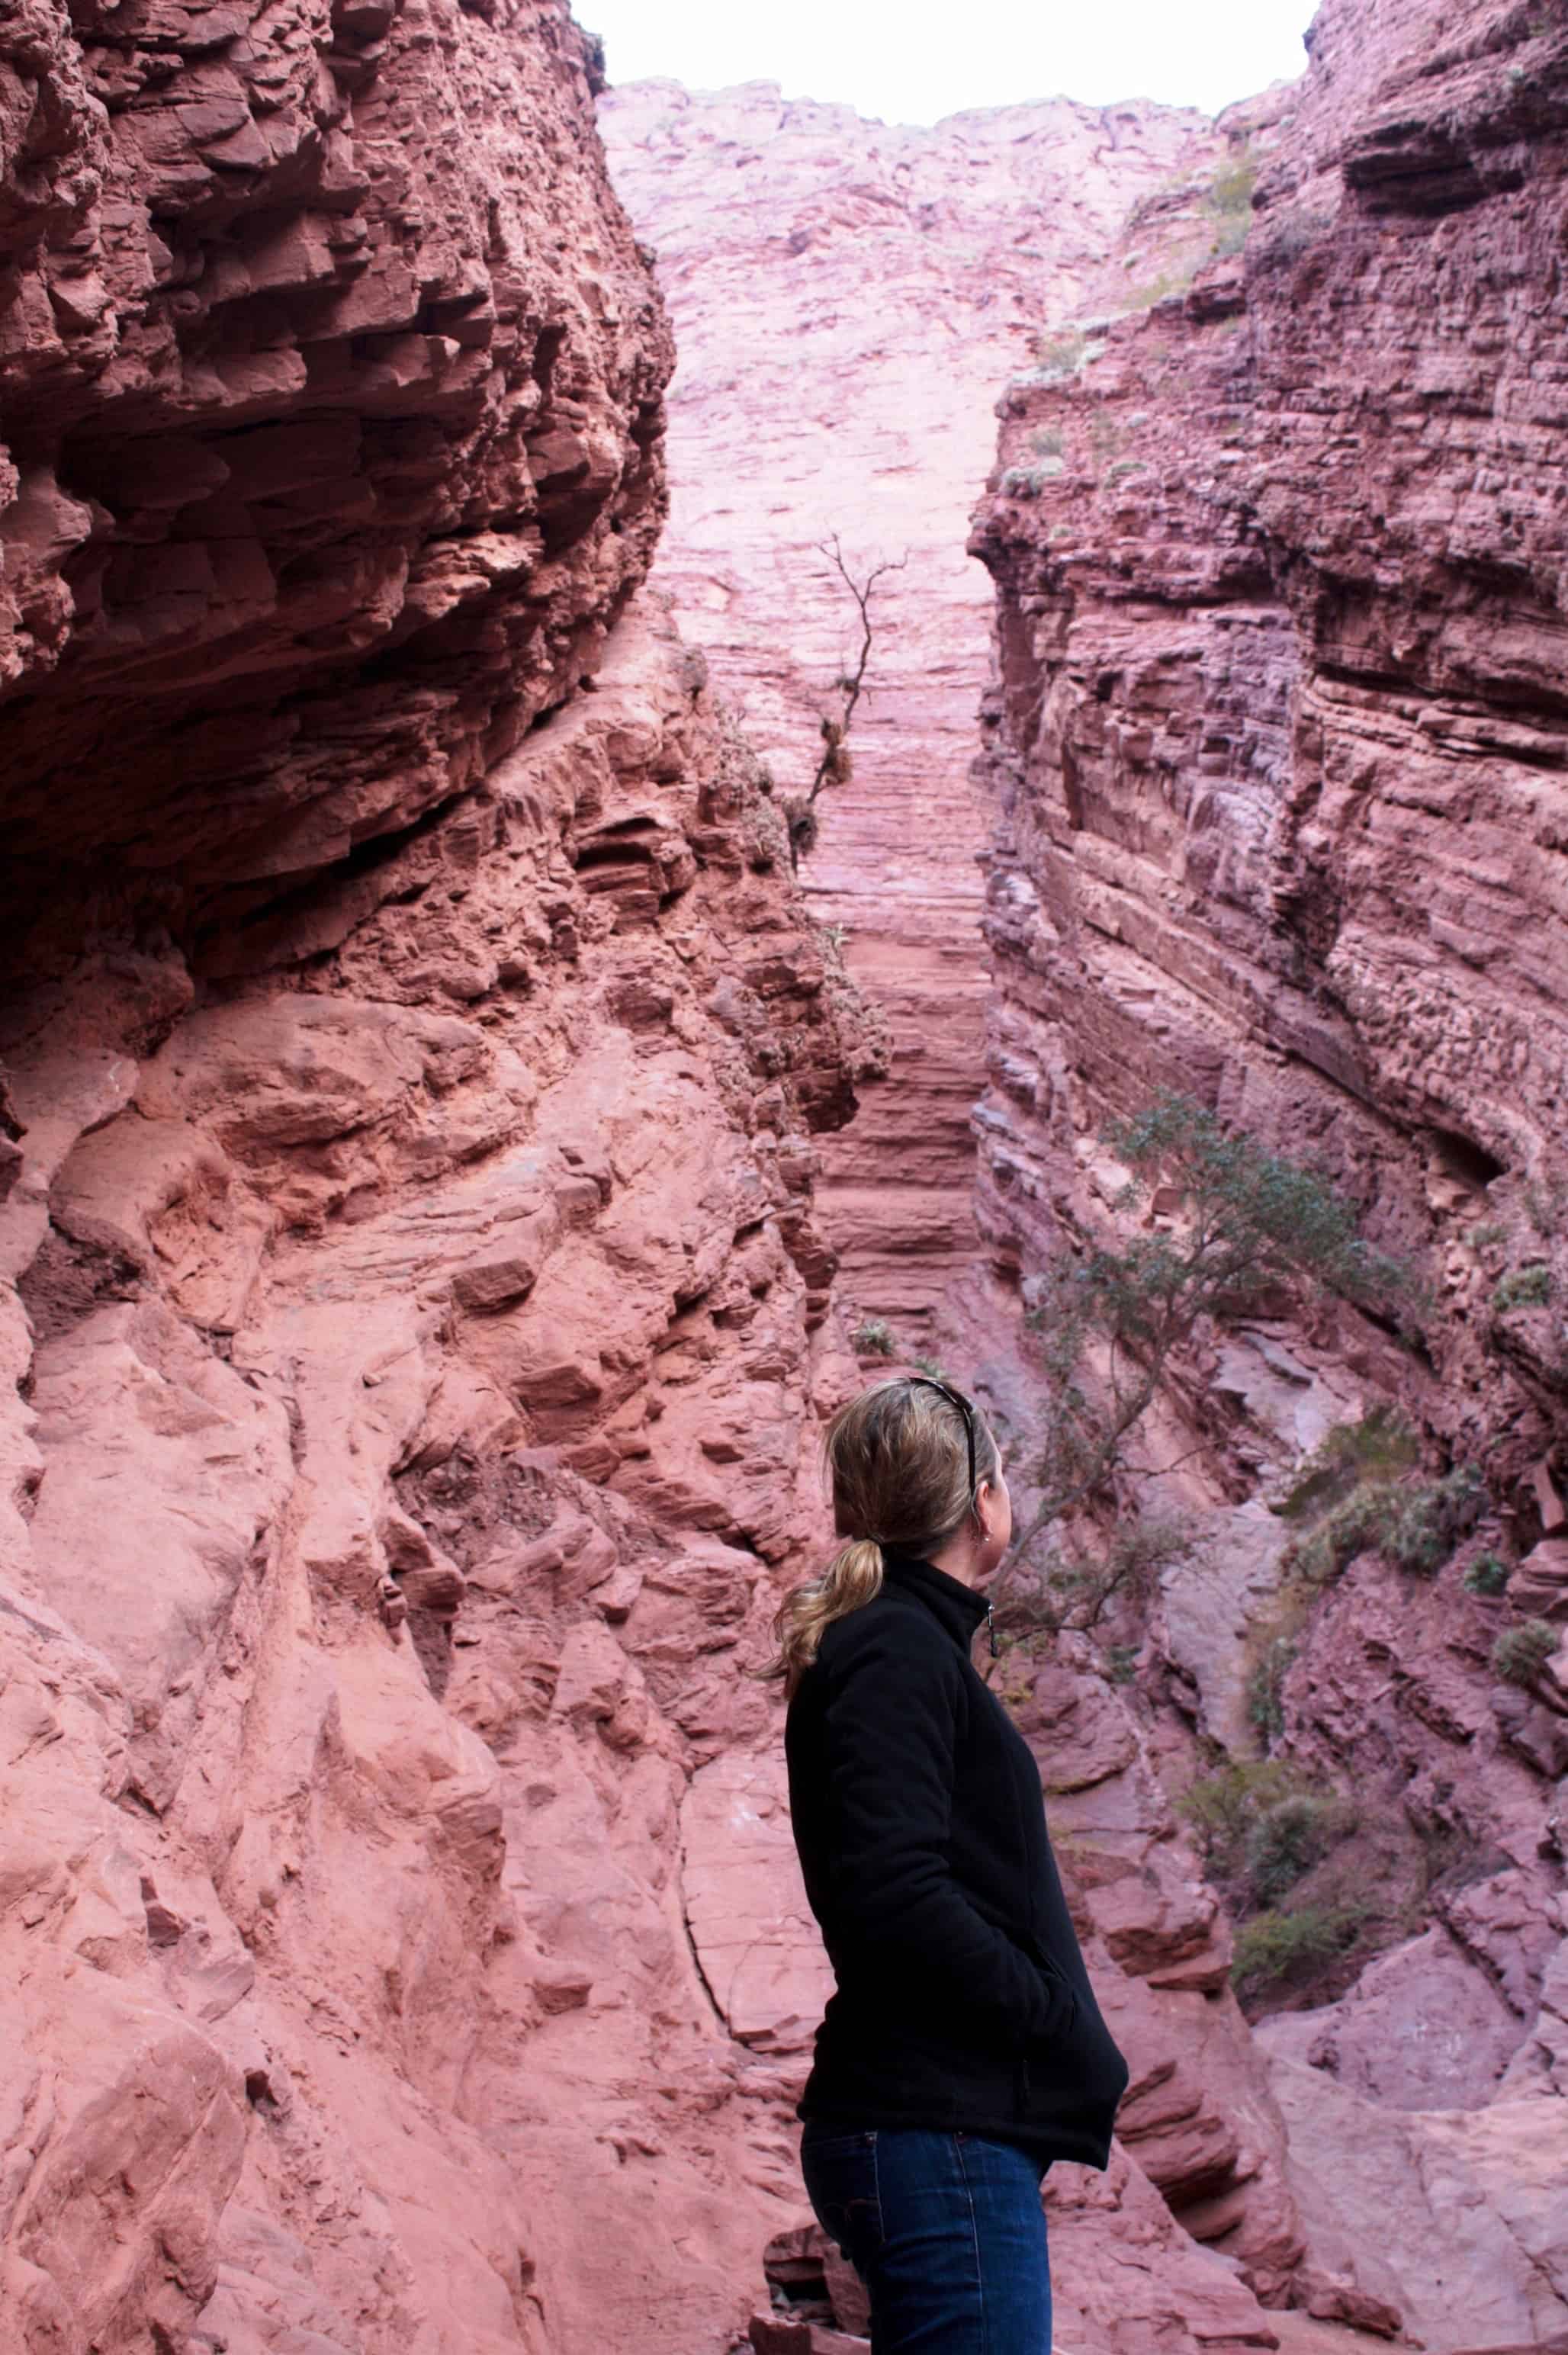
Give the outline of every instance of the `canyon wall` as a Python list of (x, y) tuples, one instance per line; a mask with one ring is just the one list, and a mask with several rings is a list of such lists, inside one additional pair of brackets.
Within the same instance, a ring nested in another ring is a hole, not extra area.
[[(997, 970), (980, 1146), (979, 1216), (1000, 1298), (1072, 1238), (1109, 1231), (1120, 1173), (1096, 1139), (1105, 1119), (1179, 1084), (1236, 1127), (1317, 1166), (1426, 1281), (1417, 1344), (1341, 1308), (1307, 1327), (1261, 1316), (1199, 1349), (1164, 1436), (1211, 1535), (1200, 1558), (1168, 1573), (1138, 1677), (1148, 1701), (1233, 1760), (1255, 1752), (1255, 1672), (1274, 1660), (1275, 1754), (1357, 1798), (1359, 1903), (1388, 1949), (1343, 1998), (1267, 2029), (1307, 2237), (1435, 2350), (1555, 2345), (1568, 2325), (1568, 2117), (1563, 2073), (1563, 1775), (1568, 1768), (1568, 1560), (1562, 1495), (1568, 1442), (1568, 1123), (1561, 1088), (1568, 1035), (1568, 703), (1563, 702), (1563, 217), (1568, 170), (1568, 38), (1558, 10), (1325, 0), (1301, 89), (1249, 118), (1233, 168), (1252, 192), (1247, 235), (1133, 318), (1067, 317), (1036, 378), (1008, 388), (999, 456), (972, 542), (997, 583), (997, 675), (981, 773), (1001, 813), (985, 921)], [(1470, 1466), (1479, 1518), (1436, 1576), (1418, 1576), (1368, 1543), (1308, 1608), (1288, 1581), (1282, 1503), (1303, 1457), (1332, 1430), (1368, 1431), (1392, 1406), (1414, 1427), (1428, 1477)], [(1509, 1680), (1497, 1665), (1528, 1627), (1541, 1631), (1534, 1668)]]
[[(1495, 1542), (1556, 1615), (1556, 985), (1544, 912), (1560, 879), (1551, 407), (1563, 46), (1529, 10), (1480, 10), (1450, 54), (1420, 8), (1326, 11), (1307, 89), (1226, 121), (1051, 103), (904, 133), (758, 91), (624, 93), (606, 119), (688, 340), (668, 581), (765, 745), (770, 778), (645, 582), (663, 515), (667, 320), (597, 145), (594, 54), (555, 0), (342, 0), (294, 10), (27, 1), (0, 33), (0, 689), (9, 923), (0, 949), (0, 1951), (13, 2067), (0, 2115), (0, 2299), (28, 2355), (456, 2355), (667, 2350), (842, 2350), (864, 2307), (805, 2216), (791, 2113), (825, 1984), (790, 1856), (774, 1693), (754, 1679), (779, 1588), (818, 1558), (816, 1432), (859, 1374), (833, 1291), (841, 1236), (855, 1303), (915, 1337), (970, 1252), (967, 1125), (982, 1002), (974, 858), (1001, 803), (987, 917), (998, 967), (979, 1204), (998, 1312), (992, 1384), (1029, 1411), (1002, 1304), (1112, 1177), (1090, 1141), (1100, 1114), (1179, 1068), (1231, 1117), (1320, 1153), (1403, 1249), (1438, 1238), (1448, 1311), (1424, 1369), (1375, 1327), (1252, 1332), (1212, 1369), (1228, 1430), (1193, 1476), (1234, 1540), (1164, 1601), (1159, 1655), (1118, 1686), (1086, 1644), (1000, 1673), (1043, 1765), (1080, 1925), (1134, 2074), (1112, 2172), (1051, 2179), (1062, 2333), (1084, 2355), (1327, 2355), (1406, 2318), (1434, 2348), (1549, 2343), (1563, 2306), (1564, 1952), (1549, 1782), (1565, 1768), (1562, 1674), (1523, 1692), (1485, 1674), (1501, 1604), (1358, 1562), (1301, 1638), (1284, 1691), (1295, 1744), (1462, 1867), (1343, 2002), (1270, 2027), (1271, 2078), (1229, 1987), (1230, 1932), (1169, 1796), (1172, 1695), (1213, 1741), (1232, 1738), (1248, 1621), (1272, 1607), (1256, 1473), (1386, 1391), (1419, 1411), (1430, 1446), (1488, 1455)], [(852, 561), (893, 555), (858, 766), (796, 890), (783, 828), (848, 632), (813, 545), (837, 527)], [(965, 780), (983, 614), (956, 543), (1005, 378), (1005, 465), (978, 543), (1001, 584), (1002, 670), (983, 773)], [(876, 1052), (826, 914), (892, 1007), (897, 1084), (841, 1139)], [(1219, 176), (1257, 155), (1261, 223), (1229, 263)], [(1104, 336), (1061, 318), (1135, 308)]]
[[(821, 1544), (815, 1433), (858, 1374), (832, 1307), (833, 1255), (813, 1209), (818, 1141), (845, 1122), (870, 1057), (855, 989), (790, 882), (777, 794), (642, 584), (662, 513), (666, 320), (604, 176), (592, 120), (593, 58), (558, 6), (356, 5), (286, 17), (146, 5), (25, 14), (5, 36), (5, 757), (9, 887), (0, 1004), (0, 1934), (13, 2071), (0, 2122), (0, 2270), (8, 2327), (27, 2355), (479, 2355), (487, 2349), (715, 2350), (800, 2330), (801, 2280), (853, 2325), (853, 2288), (806, 2226), (791, 2111), (825, 1986), (789, 1854), (774, 1697), (753, 1679), (779, 1587)], [(1062, 2308), (1088, 2349), (1174, 2355), (1285, 2344), (1253, 2292), (1280, 2296), (1298, 2252), (1277, 2117), (1238, 2058), (1239, 2016), (1209, 2000), (1225, 1958), (1135, 1734), (1114, 1710), (1085, 1744), (1077, 1803), (1121, 1823), (1126, 1884), (1092, 1919), (1143, 2097), (1110, 2179), (1061, 2184)], [(1174, 2222), (1246, 2186), (1248, 2285)], [(1177, 2009), (1206, 2022), (1207, 2083), (1169, 2051)], [(1030, 1703), (1063, 1721), (1094, 1695), (1050, 1686)]]
[(0, 1949), (9, 2070), (0, 2114), (0, 2293), (6, 2345), (33, 2354), (478, 2355), (486, 2349), (727, 2348), (763, 2295), (763, 2244), (801, 2217), (787, 2065), (732, 2036), (693, 1955), (706, 1855), (728, 1836), (701, 1774), (729, 1745), (774, 1739), (776, 1702), (735, 1668), (762, 1659), (778, 1572), (820, 1529), (814, 1433), (855, 1372), (828, 1312), (833, 1262), (811, 1213), (816, 1135), (848, 1117), (861, 1060), (852, 994), (796, 895), (761, 773), (641, 583), (662, 512), (667, 323), (602, 167), (588, 49), (557, 0), (63, 10), (39, 1), (0, 31), (4, 807), (7, 853), (0, 1089)]
[[(933, 1348), (932, 1311), (974, 1254), (972, 1111), (982, 1059), (986, 961), (979, 930), (989, 801), (970, 776), (976, 709), (986, 676), (990, 599), (983, 570), (964, 555), (967, 514), (992, 454), (997, 387), (1022, 367), (1044, 323), (1083, 302), (1125, 304), (1193, 229), (1188, 194), (1225, 145), (1203, 117), (1140, 102), (1098, 110), (1059, 100), (956, 115), (931, 129), (869, 123), (847, 107), (786, 100), (769, 83), (705, 95), (654, 81), (607, 91), (600, 109), (612, 172), (639, 232), (652, 245), (680, 348), (670, 412), (671, 517), (656, 570), (785, 794), (806, 788), (821, 754), (819, 722), (859, 633), (851, 600), (823, 551), (836, 534), (857, 579), (879, 560), (895, 564), (875, 591), (869, 695), (854, 720), (852, 781), (824, 794), (819, 841), (801, 867), (812, 911), (845, 931), (848, 965), (888, 1015), (894, 1084), (870, 1093), (854, 1128), (824, 1144), (823, 1209), (858, 1316), (887, 1319), (906, 1349)], [(1112, 249), (1133, 204), (1157, 197), (1142, 252)]]

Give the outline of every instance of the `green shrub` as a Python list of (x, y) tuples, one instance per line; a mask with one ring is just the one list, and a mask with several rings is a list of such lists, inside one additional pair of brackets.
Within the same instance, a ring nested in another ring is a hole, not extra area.
[(1194, 1783), (1179, 1802), (1179, 1811), (1193, 1827), (1207, 1865), (1220, 1881), (1244, 1884), (1246, 1902), (1267, 1907), (1356, 1827), (1354, 1807), (1336, 1793), (1315, 1788), (1285, 1760), (1238, 1761)]
[(1277, 1739), (1285, 1730), (1283, 1687), (1288, 1671), (1296, 1655), (1297, 1645), (1296, 1636), (1281, 1635), (1269, 1639), (1254, 1663), (1246, 1681), (1246, 1709), (1249, 1721), (1266, 1744)]
[(1001, 474), (998, 489), (1006, 496), (1023, 497), (1036, 497), (1047, 482), (1061, 474), (1064, 470), (1063, 461), (1059, 457), (1048, 457), (1033, 467), (1010, 465)]
[(1552, 1297), (1552, 1280), (1550, 1269), (1544, 1263), (1536, 1263), (1509, 1273), (1499, 1282), (1493, 1295), (1493, 1307), (1499, 1314), (1507, 1314), (1522, 1307), (1545, 1305)]
[(1043, 378), (1070, 376), (1082, 365), (1088, 346), (1086, 337), (1080, 328), (1068, 326), (1045, 330), (1033, 343), (1032, 349), (1040, 376)]
[(1491, 1664), (1494, 1672), (1500, 1679), (1522, 1687), (1533, 1685), (1544, 1666), (1559, 1647), (1559, 1632), (1547, 1622), (1531, 1617), (1503, 1631), (1493, 1646)]
[(1329, 1583), (1360, 1554), (1378, 1545), (1395, 1508), (1392, 1489), (1382, 1485), (1363, 1484), (1329, 1511), (1310, 1536), (1293, 1541), (1281, 1559), (1285, 1572), (1316, 1585)]
[(1466, 1591), (1479, 1596), (1490, 1598), (1500, 1595), (1506, 1590), (1511, 1572), (1510, 1566), (1501, 1556), (1488, 1551), (1477, 1556), (1467, 1567), (1461, 1582)]
[(1524, 1188), (1524, 1206), (1531, 1225), (1543, 1239), (1550, 1240), (1561, 1232), (1568, 1219), (1568, 1182), (1560, 1178), (1529, 1182)]
[(1450, 1557), (1462, 1536), (1474, 1526), (1488, 1500), (1484, 1482), (1473, 1466), (1460, 1466), (1436, 1481), (1413, 1487), (1384, 1478), (1365, 1479), (1327, 1514), (1310, 1534), (1293, 1542), (1281, 1560), (1287, 1572), (1316, 1585), (1330, 1582), (1360, 1554), (1376, 1549), (1406, 1572), (1433, 1576)]
[(1488, 1499), (1480, 1474), (1470, 1465), (1457, 1467), (1437, 1482), (1398, 1491), (1399, 1504), (1383, 1541), (1383, 1550), (1400, 1568), (1417, 1574), (1432, 1576), (1448, 1561), (1460, 1540), (1475, 1524)]
[(859, 1354), (894, 1358), (898, 1353), (898, 1344), (891, 1325), (885, 1320), (878, 1318), (866, 1318), (856, 1329), (852, 1337), (853, 1344)]
[(1060, 457), (1063, 455), (1063, 441), (1061, 432), (1053, 429), (1037, 429), (1029, 435), (1029, 447), (1037, 457)]
[[(992, 1594), (999, 1620), (1018, 1606), (1032, 1630), (1049, 1636), (1095, 1625), (1114, 1594), (1151, 1582), (1152, 1573), (1179, 1557), (1159, 1532), (1141, 1553), (1115, 1549), (1084, 1578), (1083, 1562), (1064, 1556), (1058, 1526), (1093, 1501), (1110, 1501), (1134, 1435), (1167, 1380), (1169, 1359), (1206, 1319), (1222, 1324), (1325, 1290), (1373, 1306), (1412, 1293), (1410, 1273), (1371, 1248), (1360, 1236), (1354, 1211), (1316, 1171), (1268, 1152), (1253, 1137), (1230, 1135), (1217, 1116), (1193, 1098), (1167, 1093), (1103, 1131), (1103, 1142), (1129, 1171), (1128, 1183), (1107, 1206), (1124, 1224), (1110, 1235), (1067, 1232), (1046, 1267), (1025, 1280), (1025, 1327), (1029, 1352), (1042, 1378), (1038, 1454), (1019, 1469), (1038, 1497)], [(1180, 1207), (1179, 1220), (1135, 1222), (1130, 1215), (1161, 1193)], [(1263, 1694), (1259, 1724), (1275, 1726), (1278, 1708)]]
[(1236, 1863), (1249, 1826), (1267, 1808), (1294, 1795), (1301, 1786), (1297, 1771), (1281, 1760), (1235, 1761), (1194, 1782), (1178, 1802), (1179, 1811), (1193, 1827), (1206, 1860), (1225, 1871)]
[(1264, 1812), (1251, 1827), (1245, 1841), (1246, 1872), (1254, 1897), (1264, 1905), (1270, 1905), (1315, 1865), (1349, 1827), (1346, 1812), (1335, 1800), (1304, 1791), (1283, 1798)]
[(1244, 148), (1217, 174), (1211, 185), (1209, 200), (1211, 209), (1221, 217), (1249, 214), (1258, 175), (1258, 160)]
[(1414, 1465), (1420, 1458), (1416, 1435), (1397, 1408), (1384, 1402), (1354, 1423), (1333, 1427), (1304, 1463), (1278, 1511), (1286, 1519), (1298, 1519), (1339, 1501), (1364, 1480), (1381, 1476), (1390, 1477)]
[(1239, 1991), (1257, 1988), (1293, 1977), (1346, 1952), (1355, 1942), (1366, 1914), (1359, 1903), (1332, 1906), (1305, 1906), (1295, 1912), (1273, 1911), (1261, 1913), (1237, 1932), (1231, 1974), (1232, 1983)]
[(1213, 255), (1231, 255), (1242, 250), (1252, 224), (1252, 199), (1258, 174), (1257, 159), (1245, 147), (1218, 173), (1208, 194), (1207, 208), (1216, 225), (1211, 250)]

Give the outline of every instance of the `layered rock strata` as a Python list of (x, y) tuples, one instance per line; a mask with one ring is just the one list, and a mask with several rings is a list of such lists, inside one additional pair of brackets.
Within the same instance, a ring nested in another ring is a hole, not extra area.
[(859, 635), (854, 607), (826, 551), (836, 534), (857, 580), (880, 560), (898, 565), (877, 584), (869, 687), (852, 732), (853, 780), (823, 796), (820, 839), (802, 868), (813, 911), (845, 932), (849, 968), (890, 1013), (893, 1085), (870, 1096), (853, 1130), (825, 1146), (825, 1215), (845, 1258), (845, 1284), (862, 1315), (887, 1319), (910, 1348), (930, 1345), (932, 1306), (973, 1252), (971, 1110), (982, 1050), (985, 957), (978, 930), (988, 800), (969, 776), (975, 710), (986, 675), (988, 600), (984, 574), (963, 555), (965, 516), (990, 457), (996, 384), (1023, 366), (1044, 322), (1086, 299), (1119, 304), (1162, 267), (1163, 231), (1105, 270), (1120, 225), (1136, 200), (1197, 176), (1220, 144), (1201, 117), (1139, 103), (1098, 110), (1060, 101), (963, 114), (928, 130), (866, 122), (848, 108), (789, 100), (768, 83), (708, 95), (653, 81), (607, 92), (599, 110), (615, 182), (656, 260), (682, 354), (671, 397), (672, 515), (657, 572), (786, 793), (806, 787), (822, 751), (818, 726)]
[(666, 325), (603, 176), (579, 35), (551, 0), (468, 10), (386, 0), (273, 21), (153, 1), (67, 16), (39, 1), (5, 37), (12, 155), (0, 340), (6, 645), (5, 793), (14, 888), (7, 950), (34, 969), (87, 903), (97, 923), (159, 924), (232, 971), (240, 927), (345, 859), (363, 864), (491, 767), (593, 665), (608, 620), (646, 569), (663, 506), (659, 402), (671, 356)]
[[(183, 2345), (359, 2350), (725, 2343), (754, 2297), (763, 2245), (799, 2211), (779, 2068), (730, 2038), (691, 1960), (680, 1820), (689, 1774), (724, 1744), (768, 1731), (769, 1703), (732, 1664), (761, 1656), (777, 1562), (816, 1526), (808, 1447), (819, 1401), (851, 1377), (821, 1321), (829, 1259), (811, 1230), (805, 1101), (833, 1118), (848, 1089), (816, 943), (756, 858), (754, 796), (674, 661), (630, 618), (584, 696), (382, 868), (375, 900), (345, 885), (341, 945), (302, 975), (210, 996), (148, 1039), (95, 966), (14, 1061), (23, 1167), (3, 1215), (19, 1398), (7, 1420), (5, 1938), (13, 2050), (26, 2056), (6, 2134), (5, 2308), (27, 2349), (141, 2348), (152, 2324)], [(471, 969), (500, 940), (529, 979), (451, 1008), (429, 986), (438, 960)], [(662, 912), (637, 842), (686, 866)]]
[(599, 162), (583, 45), (557, 5), (463, 10), (411, 4), (272, 18), (235, 9), (24, 11), (5, 45), (5, 747), (0, 782), (10, 858), (0, 1103), (0, 1932), (8, 2051), (0, 2221), (6, 2343), (37, 2355), (167, 2348), (365, 2355), (731, 2344), (763, 2286), (762, 2249), (801, 2216), (783, 2063), (731, 2037), (692, 1957), (680, 1828), (691, 1775), (727, 1746), (772, 1732), (770, 1700), (735, 1668), (762, 1658), (776, 1572), (819, 1528), (812, 1450), (819, 1413), (854, 1376), (827, 1309), (833, 1261), (812, 1220), (815, 1136), (848, 1115), (859, 1050), (843, 977), (790, 888), (777, 812), (658, 608), (633, 602), (660, 516), (665, 321)]
[[(1242, 1685), (1283, 1609), (1275, 1481), (1328, 1429), (1394, 1402), (1424, 1436), (1431, 1471), (1468, 1462), (1486, 1478), (1488, 1520), (1430, 1587), (1368, 1554), (1296, 1634), (1281, 1699), (1285, 1752), (1382, 1809), (1391, 1877), (1427, 1855), (1431, 1929), (1376, 1968), (1342, 2010), (1275, 2040), (1307, 2235), (1436, 2350), (1544, 2343), (1568, 2321), (1568, 2117), (1555, 2073), (1564, 1879), (1552, 1790), (1563, 1771), (1568, 1653), (1514, 1687), (1492, 1670), (1496, 1637), (1527, 1615), (1562, 1622), (1560, 1462), (1568, 1375), (1563, 1245), (1565, 989), (1557, 942), (1568, 879), (1562, 645), (1560, 229), (1568, 153), (1568, 44), (1551, 13), (1487, 4), (1453, 16), (1327, 0), (1301, 91), (1233, 129), (1233, 170), (1257, 178), (1246, 242), (1132, 320), (1066, 320), (1051, 369), (1004, 397), (1000, 462), (973, 542), (997, 581), (997, 671), (984, 770), (1002, 809), (986, 921), (998, 974), (981, 1146), (980, 1217), (998, 1276), (1016, 1284), (1071, 1235), (1106, 1230), (1118, 1177), (1093, 1140), (1104, 1120), (1178, 1082), (1237, 1126), (1316, 1163), (1362, 1209), (1368, 1231), (1431, 1274), (1420, 1353), (1346, 1316), (1307, 1332), (1263, 1322), (1193, 1361), (1169, 1437), (1200, 1444), (1184, 1487), (1221, 1533), (1198, 1573), (1172, 1575), (1157, 1635), (1189, 1715), (1235, 1753), (1250, 1744)], [(1378, 2033), (1413, 2007), (1454, 2028), (1392, 2060)], [(1462, 1583), (1483, 1547), (1517, 1568), (1501, 1603)], [(1477, 2240), (1456, 2243), (1455, 2212), (1490, 2220)]]

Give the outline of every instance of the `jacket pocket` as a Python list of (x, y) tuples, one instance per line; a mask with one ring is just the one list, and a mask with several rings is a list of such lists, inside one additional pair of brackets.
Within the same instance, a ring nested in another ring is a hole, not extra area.
[(1077, 1990), (1071, 1977), (1032, 1934), (1024, 1933), (1019, 1941), (1045, 1982), (1051, 2005), (1048, 2025), (1040, 2034), (1024, 2040), (1025, 2050), (1040, 2050), (1057, 2045), (1074, 2033), (1078, 2022), (1079, 2006)]
[(1038, 1938), (1031, 1933), (1024, 1933), (1019, 1940), (1025, 1949), (1048, 1976), (1064, 1986), (1071, 1984), (1061, 1967)]

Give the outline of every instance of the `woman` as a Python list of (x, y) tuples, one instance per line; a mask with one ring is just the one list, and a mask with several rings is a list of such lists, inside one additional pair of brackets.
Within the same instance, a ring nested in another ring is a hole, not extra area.
[(874, 2355), (1051, 2355), (1051, 2296), (1040, 2180), (1054, 2158), (1104, 2167), (1127, 2071), (1094, 2002), (1048, 1839), (1038, 1766), (1019, 1732), (970, 1661), (970, 1643), (991, 1608), (976, 1590), (999, 1561), (1011, 1534), (1011, 1506), (993, 1436), (968, 1401), (941, 1382), (912, 1376), (876, 1384), (837, 1414), (826, 1441), (837, 1531), (848, 1541), (823, 1577), (792, 1592), (773, 1622), (788, 1700), (785, 1737), (793, 1826), (807, 1892), (837, 1977), (798, 2110), (803, 2177), (817, 2221), (851, 2260), (869, 2288)]

